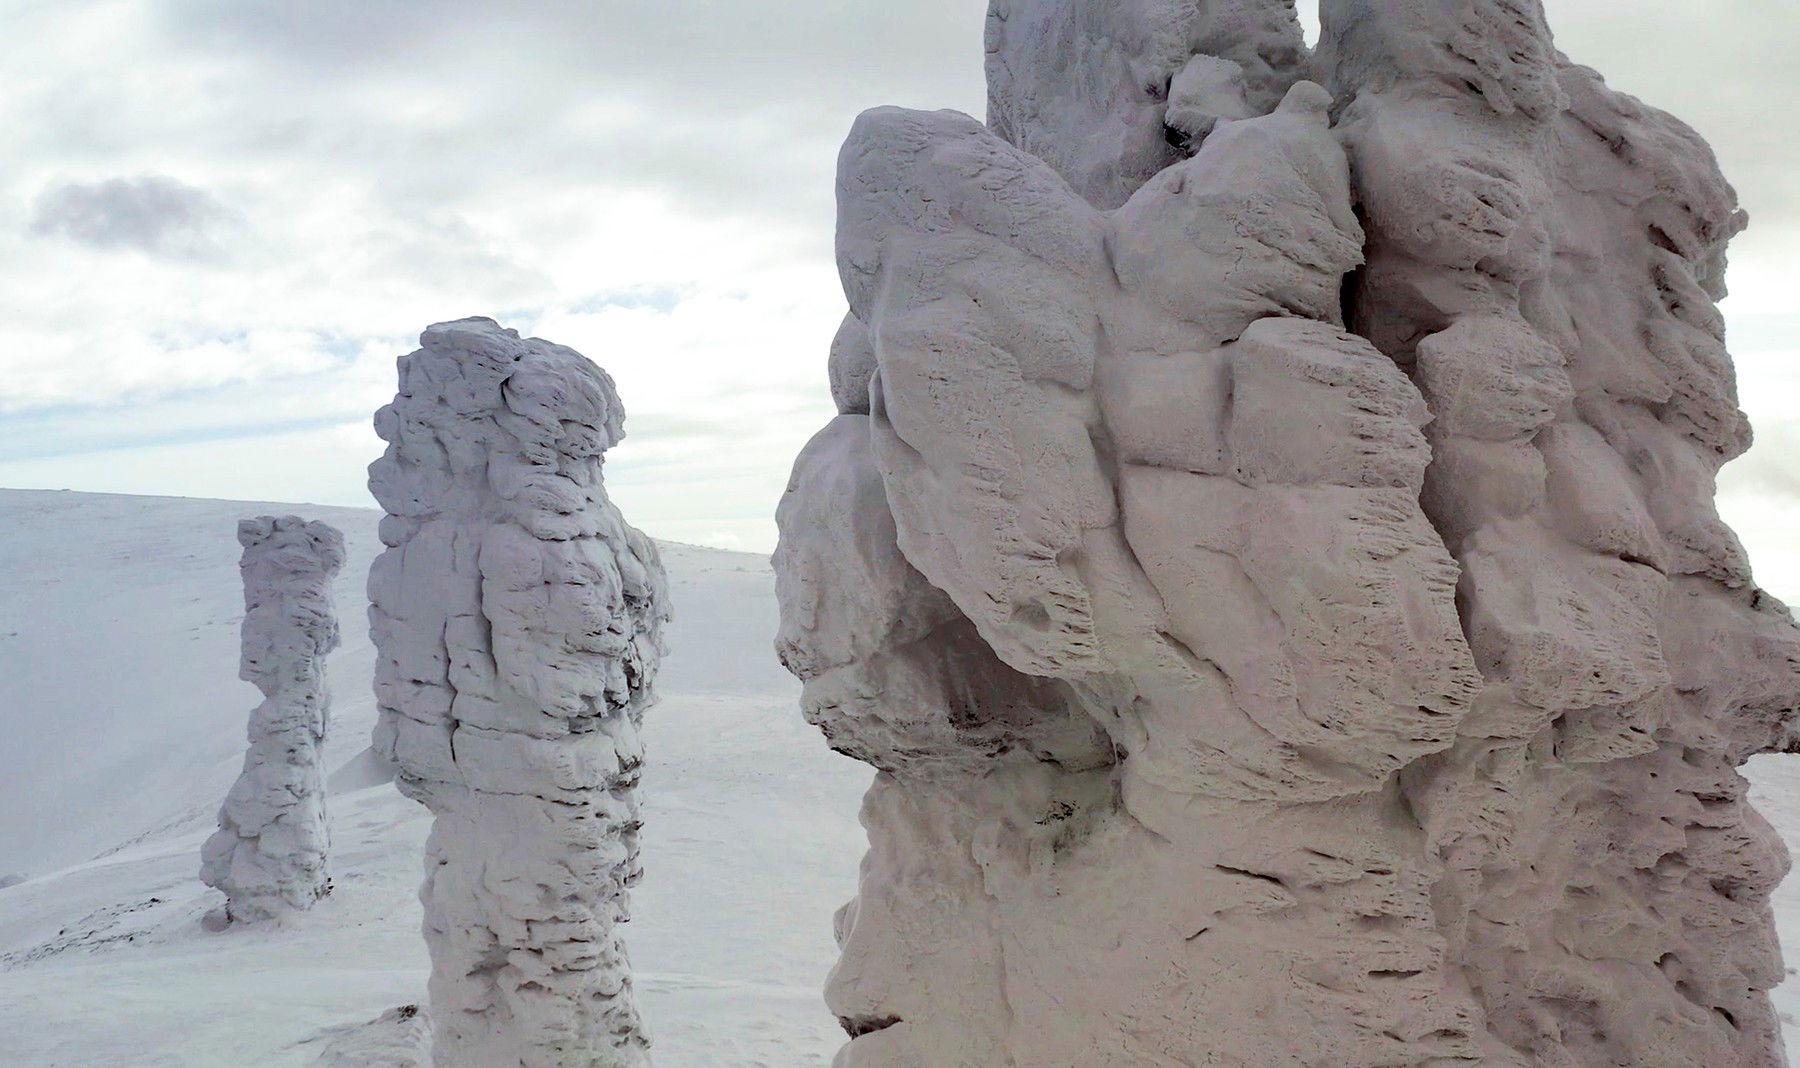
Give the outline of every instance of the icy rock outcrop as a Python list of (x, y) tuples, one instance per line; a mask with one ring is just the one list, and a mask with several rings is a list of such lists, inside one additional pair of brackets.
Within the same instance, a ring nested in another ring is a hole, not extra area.
[(1710, 504), (1713, 471), (1745, 443), (1710, 297), (1736, 216), (1693, 136), (1558, 59), (1534, 4), (1327, 2), (1326, 90), (1305, 80), (1291, 4), (993, 0), (989, 25), (990, 120), (879, 108), (860, 117), (840, 157), (838, 263), (850, 309), (829, 361), (839, 416), (803, 450), (778, 513), (779, 655), (803, 683), (803, 710), (834, 747), (879, 769), (862, 814), (870, 839), (857, 897), (837, 918), (841, 955), (826, 996), (850, 1036), (840, 1066), (1171, 1064), (1358, 1066), (1781, 1063), (1764, 994), (1780, 971), (1765, 900), (1786, 862), (1744, 803), (1735, 765), (1753, 752), (1789, 744), (1799, 647), (1785, 610), (1757, 590)]
[(331, 890), (327, 861), (329, 839), (320, 751), (330, 718), (325, 658), (341, 641), (331, 585), (346, 559), (342, 534), (325, 523), (291, 516), (241, 520), (238, 527), (245, 606), (239, 676), (261, 690), (265, 699), (250, 714), (246, 760), (219, 813), (219, 830), (203, 845), (201, 880), (228, 895), (224, 909), (209, 919), (213, 925), (269, 919), (285, 908), (307, 909)]
[(987, 18), (988, 125), (997, 135), (1051, 165), (1084, 197), (1104, 210), (1118, 207), (1150, 177), (1182, 158), (1186, 141), (1203, 139), (1216, 120), (1247, 117), (1271, 111), (1299, 76), (1307, 54), (1291, 0), (991, 0)]
[(389, 449), (370, 469), (370, 489), (387, 512), (380, 531), (386, 548), (370, 570), (371, 629), (378, 650), (376, 751), (395, 762), (400, 789), (434, 812), (422, 897), (433, 966), (430, 993), (434, 1063), (440, 1068), (626, 1066), (647, 1063), (648, 1038), (638, 1015), (620, 924), (627, 919), (627, 888), (639, 879), (637, 784), (643, 759), (639, 731), (660, 660), (669, 597), (655, 544), (625, 522), (602, 488), (603, 453), (622, 438), (623, 410), (607, 374), (574, 350), (518, 335), (486, 319), (466, 319), (427, 328), (420, 350), (401, 358), (399, 393), (374, 421)]
[(1386, 3), (1326, 0), (1321, 70), (1330, 71), (1370, 233), (1369, 264), (1349, 296), (1354, 327), (1413, 373), (1436, 417), (1424, 506), (1462, 567), (1458, 601), (1484, 683), (1478, 707), (1449, 751), (1407, 769), (1401, 785), (1443, 870), (1433, 901), (1451, 959), (1483, 1009), (1494, 1064), (1760, 1066), (1785, 1063), (1767, 991), (1784, 976), (1767, 898), (1789, 867), (1781, 841), (1747, 804), (1738, 765), (1754, 753), (1791, 748), (1800, 687), (1800, 646), (1788, 610), (1753, 584), (1743, 551), (1712, 505), (1717, 468), (1749, 447), (1719, 313), (1726, 245), (1746, 221), (1706, 144), (1681, 122), (1616, 91), (1557, 53), (1535, 0)]
[[(852, 314), (833, 356), (841, 414), (802, 454), (780, 512), (781, 656), (804, 681), (804, 709), (838, 748), (881, 769), (863, 814), (872, 842), (858, 897), (840, 919), (843, 954), (827, 997), (853, 1037), (844, 1064), (1419, 1063), (1467, 1051), (1472, 999), (1446, 996), (1430, 899), (1432, 866), (1393, 786), (1399, 767), (1451, 744), (1480, 679), (1455, 615), (1455, 566), (1417, 503), (1429, 459), (1422, 398), (1400, 369), (1338, 322), (1338, 293), (1363, 244), (1322, 88), (1298, 83), (1269, 115), (1218, 124), (1192, 158), (1161, 171), (1113, 213), (1095, 209), (1048, 166), (963, 116), (878, 109), (860, 119), (841, 158), (839, 258)], [(842, 372), (873, 364), (866, 386)]]

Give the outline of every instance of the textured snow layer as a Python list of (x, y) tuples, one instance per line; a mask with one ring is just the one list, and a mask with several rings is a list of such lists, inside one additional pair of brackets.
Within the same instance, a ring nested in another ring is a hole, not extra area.
[[(194, 878), (193, 859), (243, 758), (240, 730), (255, 690), (235, 678), (242, 597), (231, 530), (238, 517), (295, 506), (0, 490), (0, 550), (31, 562), (27, 581), (0, 585), (0, 614), (18, 634), (0, 643), (0, 656), (57, 645), (68, 635), (121, 653), (130, 671), (33, 674), (33, 662), (7, 660), (0, 674), (0, 788), (24, 800), (0, 808), (0, 870), (34, 873), (27, 883), (0, 892), (0, 1049), (8, 1068), (128, 1064), (136, 1068), (311, 1068), (324, 1048), (393, 1051), (394, 1031), (365, 1026), (390, 1009), (423, 1002), (429, 966), (419, 932), (418, 860), (431, 816), (384, 784), (332, 791), (334, 893), (310, 910), (218, 938), (198, 926), (217, 896)], [(642, 1011), (654, 1028), (659, 1065), (821, 1068), (844, 1038), (816, 991), (834, 954), (826, 918), (852, 887), (864, 833), (854, 824), (855, 800), (868, 786), (867, 768), (831, 754), (793, 710), (799, 687), (766, 653), (777, 631), (771, 575), (755, 556), (661, 545), (679, 607), (658, 688), (662, 700), (646, 722), (644, 881), (633, 891), (632, 954)], [(329, 658), (335, 705), (324, 757), (333, 784), (355, 763), (376, 715), (365, 684), (372, 653), (360, 618), (346, 614), (343, 647)], [(1800, 762), (1767, 756), (1751, 761), (1752, 800), (1791, 843), (1800, 842)], [(335, 588), (339, 606), (354, 603), (377, 544), (375, 511), (306, 508), (345, 532), (349, 558)], [(137, 844), (72, 867), (47, 859), (17, 833), (20, 820), (57, 825), (71, 843)], [(1784, 943), (1800, 946), (1800, 884), (1790, 878), (1774, 895)], [(90, 735), (64, 728), (85, 723), (118, 734), (134, 755), (128, 764), (92, 757)], [(1800, 1009), (1800, 988), (1791, 979), (1774, 992), (1785, 1023)], [(181, 662), (181, 672), (138, 671), (142, 663)]]
[(1331, 75), (1371, 237), (1369, 263), (1349, 298), (1354, 326), (1414, 374), (1435, 414), (1424, 507), (1463, 569), (1458, 600), (1483, 679), (1479, 719), (1464, 726), (1451, 751), (1408, 769), (1401, 786), (1440, 865), (1433, 902), (1461, 980), (1477, 993), (1489, 1062), (1522, 1065), (1649, 1064), (1716, 1068), (1780, 1064), (1779, 1026), (1765, 993), (1784, 976), (1768, 898), (1789, 868), (1781, 839), (1749, 805), (1739, 766), (1754, 753), (1793, 748), (1793, 713), (1800, 700), (1800, 641), (1786, 607), (1754, 585), (1743, 550), (1714, 509), (1716, 471), (1750, 445), (1719, 316), (1726, 246), (1745, 221), (1706, 144), (1680, 121), (1615, 91), (1556, 52), (1537, 4), (1521, 0), (1460, 4), (1326, 0), (1321, 68)]
[(1778, 838), (1747, 805), (1739, 764), (1790, 745), (1800, 682), (1800, 635), (1783, 605), (1759, 590), (1712, 504), (1717, 467), (1748, 446), (1717, 311), (1726, 243), (1743, 222), (1705, 147), (1690, 131), (1559, 58), (1533, 0), (1326, 0), (1323, 47), (1304, 82), (1291, 4), (993, 0), (988, 28), (990, 121), (881, 107), (860, 117), (839, 158), (837, 258), (850, 310), (829, 362), (840, 415), (801, 453), (780, 513), (781, 659), (804, 683), (802, 707), (834, 747), (880, 770), (862, 811), (870, 842), (858, 897), (837, 918), (841, 956), (826, 995), (849, 1035), (841, 1066), (941, 1064), (1525, 1065), (1782, 1063), (1766, 993), (1782, 975), (1767, 899), (1788, 866)]
[(398, 765), (400, 789), (437, 815), (426, 849), (425, 928), (434, 963), (431, 996), (434, 1063), (443, 1068), (623, 1066), (643, 1063), (648, 1038), (637, 1009), (619, 924), (628, 918), (627, 888), (640, 878), (637, 787), (644, 756), (639, 732), (663, 650), (661, 629), (669, 611), (666, 581), (654, 544), (625, 523), (602, 486), (602, 454), (621, 439), (624, 413), (608, 376), (576, 351), (501, 329), (489, 319), (471, 319), (429, 327), (417, 352), (401, 358), (399, 394), (375, 418), (388, 450), (370, 469), (370, 490), (388, 513), (369, 580), (371, 632), (378, 649), (376, 751)]
[(245, 610), (239, 678), (257, 685), (265, 700), (251, 712), (244, 770), (228, 794), (219, 815), (220, 830), (203, 846), (201, 880), (227, 894), (223, 920), (267, 920), (283, 907), (307, 909), (331, 890), (327, 865), (329, 842), (321, 753), (329, 722), (330, 699), (325, 670), (325, 657), (341, 643), (331, 585), (346, 559), (342, 534), (325, 523), (291, 516), (247, 518), (237, 525)]

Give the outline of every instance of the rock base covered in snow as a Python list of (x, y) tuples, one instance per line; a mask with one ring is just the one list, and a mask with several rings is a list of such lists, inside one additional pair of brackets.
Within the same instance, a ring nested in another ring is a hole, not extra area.
[(432, 1068), (430, 1053), (430, 1028), (428, 1014), (417, 1005), (406, 1005), (385, 1011), (372, 1021), (333, 1028), (312, 1037), (307, 1044), (318, 1044), (321, 1048), (314, 1062), (316, 1068)]
[(269, 919), (285, 908), (307, 909), (331, 890), (327, 861), (329, 839), (320, 751), (328, 725), (330, 703), (325, 658), (341, 641), (331, 586), (346, 558), (342, 534), (327, 524), (292, 516), (263, 516), (238, 523), (245, 610), (239, 677), (257, 686), (265, 700), (251, 712), (244, 769), (220, 809), (219, 829), (203, 846), (201, 880), (227, 894), (225, 908), (211, 919), (214, 924)]
[(1081, 0), (993, 0), (989, 23), (990, 120), (880, 108), (860, 117), (840, 157), (838, 259), (850, 312), (831, 350), (830, 378), (840, 415), (803, 450), (778, 515), (782, 661), (804, 682), (803, 709), (833, 746), (880, 770), (862, 811), (871, 844), (826, 997), (851, 1037), (838, 1064), (1520, 1065), (1764, 1066), (1784, 1063), (1766, 993), (1783, 974), (1766, 899), (1788, 866), (1781, 844), (1744, 801), (1743, 760), (1794, 745), (1800, 638), (1786, 609), (1760, 590), (1712, 506), (1714, 473), (1748, 444), (1717, 312), (1725, 245), (1742, 219), (1698, 138), (1558, 55), (1534, 0), (1325, 0), (1323, 49), (1305, 56), (1290, 0), (1102, 4)]
[(422, 897), (433, 968), (430, 992), (434, 1063), (440, 1068), (561, 1068), (644, 1064), (648, 1039), (638, 1015), (619, 924), (627, 919), (627, 888), (639, 878), (637, 785), (642, 759), (639, 729), (662, 653), (667, 584), (653, 542), (626, 524), (602, 488), (602, 454), (622, 438), (623, 410), (607, 374), (574, 350), (518, 335), (486, 319), (466, 319), (427, 328), (419, 351), (401, 358), (399, 393), (374, 421), (389, 449), (370, 469), (370, 489), (387, 512), (369, 582), (379, 711), (374, 749), (397, 765), (399, 787), (434, 811)]

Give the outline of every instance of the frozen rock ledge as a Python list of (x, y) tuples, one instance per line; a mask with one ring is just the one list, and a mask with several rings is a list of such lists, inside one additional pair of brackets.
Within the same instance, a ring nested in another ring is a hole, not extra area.
[(625, 522), (602, 488), (602, 455), (622, 438), (623, 410), (607, 374), (574, 350), (518, 335), (486, 319), (464, 319), (427, 328), (419, 350), (399, 360), (399, 393), (374, 421), (388, 451), (370, 467), (370, 489), (387, 513), (369, 583), (379, 712), (374, 748), (396, 764), (400, 789), (434, 812), (422, 896), (431, 961), (430, 1012), (436, 1068), (620, 1068), (646, 1063), (649, 1041), (636, 1006), (620, 924), (627, 920), (627, 888), (639, 879), (637, 784), (642, 761), (639, 729), (663, 650), (668, 588), (654, 544)]
[(320, 751), (328, 727), (329, 707), (325, 660), (340, 640), (331, 584), (345, 561), (343, 535), (327, 524), (292, 516), (263, 516), (238, 523), (245, 605), (239, 677), (256, 685), (265, 698), (251, 713), (244, 769), (220, 809), (219, 830), (203, 845), (201, 879), (228, 895), (224, 909), (208, 918), (211, 926), (272, 918), (285, 908), (307, 909), (331, 890), (327, 861), (329, 839)]

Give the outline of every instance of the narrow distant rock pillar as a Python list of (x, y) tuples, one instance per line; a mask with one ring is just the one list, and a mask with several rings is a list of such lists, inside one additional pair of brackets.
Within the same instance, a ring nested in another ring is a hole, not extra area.
[(251, 712), (244, 770), (228, 794), (219, 816), (220, 829), (203, 846), (201, 879), (228, 895), (224, 911), (209, 918), (213, 924), (268, 919), (284, 908), (307, 909), (331, 890), (327, 859), (329, 841), (320, 750), (329, 721), (326, 655), (340, 644), (331, 584), (344, 563), (343, 535), (328, 525), (292, 516), (245, 519), (238, 525), (245, 602), (240, 677), (256, 685), (266, 699)]
[(380, 531), (387, 550), (374, 562), (369, 579), (379, 713), (374, 748), (397, 764), (400, 789), (435, 812), (421, 896), (433, 966), (430, 991), (435, 1063), (441, 1068), (558, 1068), (642, 1065), (649, 1042), (637, 1009), (619, 924), (627, 919), (627, 888), (639, 879), (637, 786), (643, 757), (638, 733), (660, 659), (668, 599), (664, 574), (653, 542), (626, 524), (602, 486), (603, 453), (622, 438), (623, 411), (608, 375), (580, 354), (476, 318), (430, 326), (418, 351), (399, 359), (399, 394), (374, 420), (389, 449), (370, 469), (370, 489), (387, 512)]

